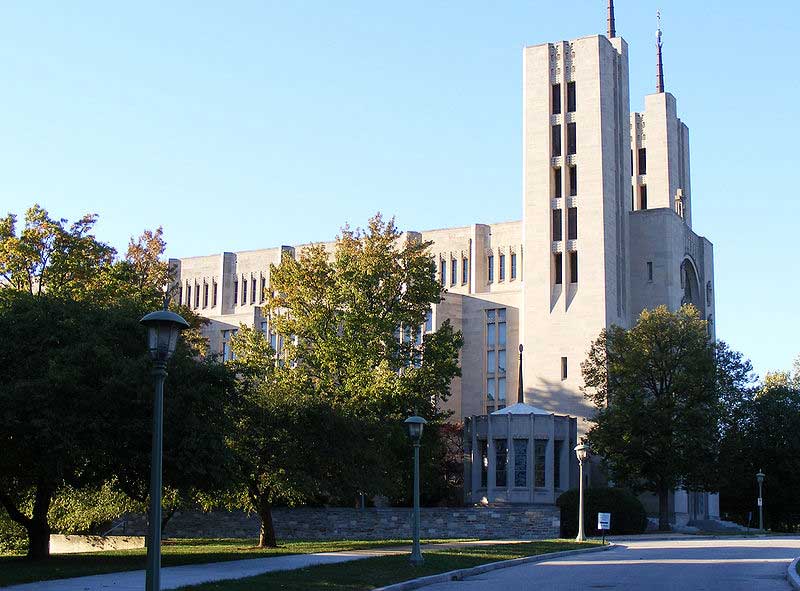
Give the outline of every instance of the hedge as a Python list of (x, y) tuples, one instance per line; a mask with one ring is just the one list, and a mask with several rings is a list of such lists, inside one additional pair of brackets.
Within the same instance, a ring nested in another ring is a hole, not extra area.
[[(611, 529), (605, 535), (634, 534), (644, 533), (647, 525), (647, 517), (646, 512), (640, 500), (625, 488), (602, 488), (589, 488), (585, 490), (584, 506), (584, 527), (586, 536), (600, 536), (602, 532), (596, 529), (597, 523), (597, 513), (602, 512), (611, 513)], [(561, 537), (573, 537), (577, 535), (578, 501), (578, 489), (572, 489), (559, 496), (556, 502), (561, 511)]]

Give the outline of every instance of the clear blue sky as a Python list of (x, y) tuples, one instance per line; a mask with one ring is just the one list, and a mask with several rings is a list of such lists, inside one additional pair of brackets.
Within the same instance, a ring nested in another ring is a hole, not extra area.
[[(424, 229), (521, 218), (521, 48), (526, 45), (605, 32), (605, 0), (405, 1), (187, 1), (87, 2), (7, 0), (0, 7), (0, 211), (21, 213), (37, 200), (57, 216), (72, 219), (87, 211), (100, 214), (97, 235), (123, 251), (130, 236), (163, 224), (172, 257), (259, 248), (333, 238), (341, 224), (361, 225), (376, 210), (395, 215), (401, 228)], [(751, 357), (758, 371), (786, 368), (800, 351), (800, 294), (798, 168), (798, 9), (795, 2), (662, 0), (666, 85), (677, 97), (680, 117), (690, 126), (695, 230), (715, 243), (718, 336)], [(654, 90), (654, 15), (660, 3), (649, 0), (617, 0), (617, 32), (629, 42), (632, 109), (642, 109), (644, 95)]]

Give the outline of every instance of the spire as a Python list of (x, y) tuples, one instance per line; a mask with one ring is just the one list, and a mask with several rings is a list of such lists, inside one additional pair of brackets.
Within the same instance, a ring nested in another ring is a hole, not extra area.
[(657, 30), (656, 34), (657, 58), (657, 87), (656, 89), (657, 93), (664, 93), (664, 80), (662, 56), (662, 42), (661, 19), (660, 11), (657, 11)]
[(518, 403), (524, 403), (523, 375), (522, 362), (522, 358), (523, 346), (521, 343), (519, 346), (518, 385)]
[(614, 9), (614, 4), (613, 0), (608, 0), (608, 9), (607, 24), (608, 38), (610, 39), (616, 37), (615, 20)]

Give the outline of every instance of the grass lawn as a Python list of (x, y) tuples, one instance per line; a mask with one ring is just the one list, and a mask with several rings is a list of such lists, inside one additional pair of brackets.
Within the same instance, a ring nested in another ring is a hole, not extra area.
[[(162, 566), (172, 566), (284, 555), (364, 549), (409, 544), (408, 540), (302, 542), (282, 542), (278, 548), (255, 548), (256, 539), (173, 539), (162, 542)], [(54, 555), (43, 561), (28, 561), (24, 557), (0, 555), (0, 586), (29, 582), (122, 571), (145, 569), (146, 549), (117, 550), (78, 554)], [(429, 543), (441, 540), (424, 540)]]
[(345, 563), (312, 567), (305, 569), (272, 573), (244, 579), (205, 584), (182, 588), (187, 591), (365, 591), (382, 586), (415, 578), (497, 561), (566, 550), (599, 546), (599, 542), (578, 543), (572, 540), (547, 540), (527, 543), (456, 548), (424, 551), (425, 562), (422, 566), (414, 568), (409, 565), (408, 555), (401, 555), (363, 559)]

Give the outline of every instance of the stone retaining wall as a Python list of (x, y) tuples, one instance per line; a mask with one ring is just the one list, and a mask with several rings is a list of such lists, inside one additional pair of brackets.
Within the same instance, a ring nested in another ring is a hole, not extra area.
[[(439, 508), (422, 508), (421, 513), (421, 535), (425, 538), (533, 539), (558, 537), (560, 529), (560, 510), (554, 505), (532, 505), (530, 506)], [(345, 508), (301, 508), (295, 509), (277, 508), (272, 512), (277, 537), (281, 540), (394, 539), (411, 537), (411, 508), (369, 508), (364, 510)], [(175, 513), (163, 532), (166, 537), (216, 537), (253, 538), (258, 536), (259, 522), (256, 516), (237, 512), (198, 513)], [(145, 533), (145, 521), (140, 515), (128, 520), (124, 533), (129, 535)]]
[(73, 553), (96, 552), (107, 550), (117, 550), (145, 548), (145, 538), (141, 536), (103, 536), (81, 535), (71, 535), (51, 534), (50, 539), (50, 550), (51, 554), (68, 554)]

